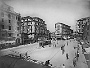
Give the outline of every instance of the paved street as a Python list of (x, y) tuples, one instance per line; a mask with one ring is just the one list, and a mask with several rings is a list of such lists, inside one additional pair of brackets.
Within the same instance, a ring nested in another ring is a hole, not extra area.
[[(50, 62), (53, 66), (60, 67), (63, 65), (61, 64), (65, 64), (66, 68), (71, 68), (69, 67), (73, 68), (88, 68), (88, 66), (87, 66), (85, 58), (83, 54), (82, 53), (82, 49), (80, 44), (79, 47), (79, 54), (80, 54), (77, 63), (76, 61), (77, 66), (75, 67), (73, 65), (73, 60), (75, 56), (75, 54), (77, 51), (77, 45), (78, 45), (77, 41), (76, 41), (72, 39), (73, 40), (59, 41), (59, 44), (58, 42), (57, 47), (53, 47), (53, 45), (51, 45), (51, 47), (46, 46), (45, 48), (38, 48), (38, 43), (37, 43), (34, 45), (30, 45), (30, 44), (26, 46), (23, 46), (9, 49), (5, 50), (3, 50), (1, 51), (5, 53), (3, 54), (11, 53), (15, 54), (22, 53), (23, 54), (27, 52), (28, 56), (29, 56), (33, 59), (38, 60), (44, 62), (47, 60), (50, 60)], [(64, 50), (65, 48), (65, 51), (63, 55), (62, 53), (61, 46), (64, 46), (65, 44)], [(66, 54), (68, 53), (68, 57), (69, 59), (66, 58)], [(75, 49), (73, 48), (76, 47)]]
[(0, 58), (0, 68), (51, 68), (46, 66), (45, 66), (31, 62), (28, 62), (19, 58), (16, 58), (7, 56), (3, 56), (1, 57)]
[(13, 53), (14, 55), (13, 51), (16, 51), (20, 53), (24, 53), (30, 50), (32, 50), (38, 47), (38, 43), (35, 43), (33, 44), (21, 45), (21, 46), (10, 48), (1, 50), (0, 53), (1, 57), (3, 55), (5, 55)]

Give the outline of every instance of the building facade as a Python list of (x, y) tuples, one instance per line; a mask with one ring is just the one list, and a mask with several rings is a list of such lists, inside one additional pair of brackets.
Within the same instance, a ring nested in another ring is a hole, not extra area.
[[(27, 35), (28, 37), (27, 38), (29, 41), (30, 42), (31, 38), (33, 42), (37, 42), (38, 40), (47, 38), (47, 33), (48, 35), (47, 30), (47, 25), (45, 24), (45, 20), (44, 22), (41, 18), (37, 17), (33, 17), (27, 16), (26, 17), (22, 17), (22, 21), (21, 19), (22, 23), (22, 28), (21, 29), (22, 33)], [(22, 37), (23, 39), (24, 37), (25, 36)], [(25, 38), (26, 38), (27, 37), (25, 37)]]
[(67, 38), (71, 35), (72, 31), (70, 28), (70, 26), (62, 23), (56, 23), (55, 26), (55, 33), (57, 38), (63, 38), (61, 37), (66, 38)]
[(88, 32), (89, 34), (89, 29), (88, 31), (89, 27), (88, 29), (90, 21), (90, 17), (85, 17), (87, 18), (82, 18), (78, 20), (77, 19), (76, 27), (76, 31), (78, 35), (77, 34), (78, 38), (83, 39), (88, 38), (85, 36), (89, 35)]
[(20, 14), (15, 12), (13, 8), (14, 7), (12, 7), (8, 5), (3, 2), (0, 2), (0, 40), (7, 40), (5, 41), (16, 40), (18, 38), (20, 38)]
[(21, 27), (21, 33), (22, 43), (28, 43), (25, 41), (28, 41), (34, 38), (35, 29), (34, 24), (35, 26), (35, 22), (33, 22), (33, 18), (29, 16), (25, 17), (22, 17), (21, 20), (21, 24), (22, 22)]
[(42, 21), (44, 20), (38, 17), (33, 17), (33, 21), (36, 22), (35, 26), (35, 30), (36, 38), (39, 39), (44, 39), (45, 35), (45, 30), (47, 30), (47, 24), (46, 26), (45, 21)]
[(83, 32), (83, 39), (90, 47), (90, 17), (87, 17), (86, 20), (85, 27), (84, 25)]

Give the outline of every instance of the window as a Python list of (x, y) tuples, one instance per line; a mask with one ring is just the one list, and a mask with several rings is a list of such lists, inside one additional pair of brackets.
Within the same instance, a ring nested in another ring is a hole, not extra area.
[(9, 20), (9, 23), (11, 23), (11, 20)]
[(35, 24), (38, 25), (38, 23)]
[(31, 19), (28, 19), (28, 21), (31, 21)]
[(88, 31), (87, 33), (87, 37), (89, 35)]
[(10, 7), (9, 6), (7, 10), (10, 11)]
[(28, 22), (28, 25), (31, 25), (32, 22)]
[(19, 34), (16, 35), (19, 36)]
[(9, 26), (9, 30), (11, 30), (11, 26)]
[(9, 33), (8, 36), (11, 37), (11, 33)]
[(11, 15), (9, 14), (8, 13), (8, 18), (12, 19), (11, 18)]
[(19, 30), (19, 27), (17, 27), (17, 30)]
[(80, 24), (79, 27), (80, 29)]
[(39, 21), (38, 24), (39, 26)]
[(16, 20), (18, 20), (18, 16), (16, 16)]
[(5, 35), (6, 34), (2, 34), (3, 38)]
[(32, 32), (29, 28), (28, 33), (32, 33)]
[(89, 26), (87, 26), (87, 30), (89, 30)]
[(84, 38), (87, 40), (87, 37)]
[(20, 21), (23, 22), (23, 20)]
[(2, 29), (4, 29), (4, 25), (2, 25)]
[(2, 17), (2, 22), (4, 22), (4, 19)]
[(35, 20), (36, 21), (38, 21), (37, 17)]
[(4, 17), (4, 13), (2, 12), (1, 11), (1, 16)]
[(15, 17), (16, 16), (12, 15), (12, 18), (15, 19)]
[(24, 20), (27, 21), (27, 19)]
[(29, 26), (29, 29), (32, 29), (32, 26)]

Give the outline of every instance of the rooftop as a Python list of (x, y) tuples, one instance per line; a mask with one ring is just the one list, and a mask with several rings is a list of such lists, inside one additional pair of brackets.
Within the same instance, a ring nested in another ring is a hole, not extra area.
[(72, 27), (63, 23), (57, 22), (59, 23), (55, 23), (58, 24), (64, 25), (69, 27)]

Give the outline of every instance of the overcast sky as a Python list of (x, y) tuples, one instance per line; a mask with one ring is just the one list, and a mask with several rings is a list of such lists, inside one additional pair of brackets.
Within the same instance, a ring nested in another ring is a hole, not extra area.
[(9, 5), (11, 5), (14, 9), (15, 11), (21, 14), (21, 16), (34, 16), (39, 17), (46, 21), (47, 26), (50, 31), (55, 31), (55, 23), (59, 22), (64, 23), (73, 27), (70, 28), (74, 28), (76, 21), (77, 20), (81, 18), (90, 16), (90, 0), (2, 0), (4, 1)]

